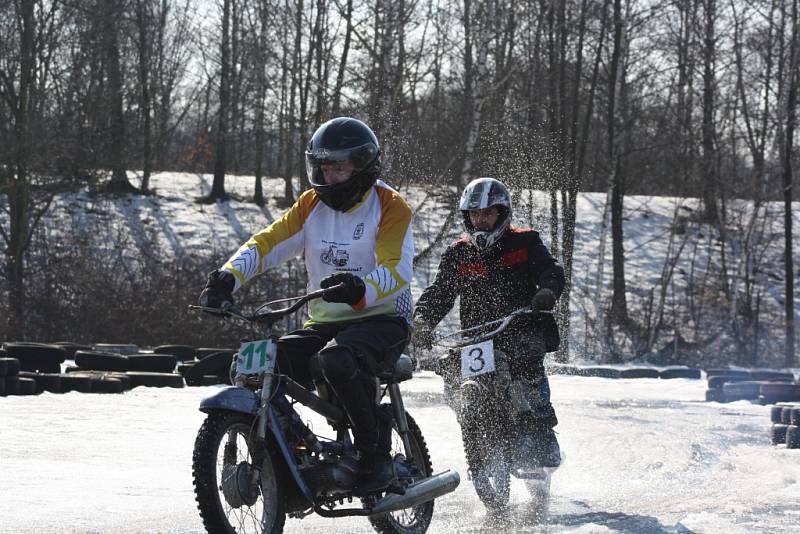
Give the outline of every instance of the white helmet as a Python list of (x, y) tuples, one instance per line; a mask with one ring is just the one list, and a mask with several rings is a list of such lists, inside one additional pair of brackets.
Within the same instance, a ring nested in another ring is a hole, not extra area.
[[(472, 243), (481, 250), (487, 249), (498, 240), (509, 226), (512, 216), (512, 201), (508, 190), (504, 184), (495, 178), (483, 177), (472, 181), (467, 185), (462, 194), (459, 205), (464, 219), (464, 224)], [(493, 229), (486, 231), (476, 230), (472, 224), (469, 215), (469, 210), (484, 209), (495, 206), (498, 211), (498, 219)]]

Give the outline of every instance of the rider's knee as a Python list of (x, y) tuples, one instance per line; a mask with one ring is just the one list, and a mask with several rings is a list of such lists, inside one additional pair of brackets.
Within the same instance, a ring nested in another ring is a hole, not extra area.
[(357, 376), (359, 370), (354, 352), (349, 346), (336, 345), (332, 345), (320, 351), (317, 360), (319, 365), (319, 369), (326, 380), (332, 384), (349, 382)]

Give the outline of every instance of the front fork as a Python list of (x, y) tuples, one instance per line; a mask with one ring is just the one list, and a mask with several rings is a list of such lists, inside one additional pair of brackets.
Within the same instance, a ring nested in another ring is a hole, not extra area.
[(402, 397), (398, 383), (392, 383), (388, 385), (389, 396), (394, 412), (394, 416), (398, 426), (398, 430), (401, 436), (406, 454), (406, 458), (411, 459), (415, 459), (411, 446), (411, 442), (409, 436), (409, 429)]

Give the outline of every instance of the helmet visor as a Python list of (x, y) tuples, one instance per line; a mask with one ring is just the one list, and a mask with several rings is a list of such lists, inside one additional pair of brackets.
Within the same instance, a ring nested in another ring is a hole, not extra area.
[(321, 166), (349, 162), (353, 163), (353, 168), (352, 175), (359, 173), (374, 161), (377, 156), (379, 151), (377, 146), (371, 142), (357, 147), (334, 150), (323, 148), (305, 151), (306, 170), (309, 180), (313, 185), (320, 186), (328, 185), (325, 181)]

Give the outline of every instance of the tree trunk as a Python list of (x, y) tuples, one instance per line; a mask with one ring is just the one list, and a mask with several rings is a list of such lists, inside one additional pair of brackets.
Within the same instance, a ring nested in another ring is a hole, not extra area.
[(703, 151), (703, 160), (702, 195), (706, 221), (710, 223), (719, 223), (719, 215), (717, 205), (718, 185), (715, 138), (714, 109), (716, 88), (715, 81), (716, 38), (715, 34), (716, 12), (716, 0), (704, 0), (705, 5), (703, 99), (702, 143)]
[[(623, 223), (623, 199), (624, 191), (621, 140), (622, 133), (615, 130), (617, 105), (624, 98), (623, 91), (625, 76), (626, 22), (622, 15), (621, 0), (614, 0), (614, 46), (610, 71), (612, 75), (609, 86), (610, 91), (608, 121), (609, 165), (611, 169), (609, 180), (611, 207), (613, 282), (613, 290), (611, 316), (613, 324), (624, 325), (628, 322), (625, 280), (624, 274)], [(630, 127), (623, 122), (623, 127)], [(624, 108), (624, 103), (618, 107)]]
[(793, 137), (796, 119), (798, 64), (798, 0), (793, 0), (791, 22), (792, 26), (788, 80), (788, 85), (785, 145), (783, 167), (784, 232), (785, 306), (785, 329), (784, 362), (785, 367), (792, 367), (796, 365), (794, 354), (795, 348), (794, 285), (793, 250), (793, 220), (792, 213), (793, 179), (792, 161), (793, 149)]
[(125, 131), (125, 122), (123, 106), (123, 82), (120, 59), (118, 19), (122, 16), (122, 7), (119, 0), (102, 0), (104, 9), (104, 26), (103, 30), (105, 58), (108, 75), (107, 97), (110, 105), (109, 122), (110, 147), (109, 152), (109, 162), (112, 172), (112, 176), (107, 188), (108, 192), (121, 193), (137, 192), (132, 184), (128, 181), (126, 172), (125, 149), (126, 142)]
[(139, 56), (139, 74), (141, 111), (143, 120), (142, 145), (143, 166), (142, 173), (141, 191), (145, 193), (149, 191), (149, 185), (152, 163), (151, 140), (151, 111), (150, 78), (151, 45), (148, 31), (151, 23), (149, 0), (138, 0), (136, 8), (136, 15), (139, 34), (138, 48)]
[(341, 91), (343, 86), (344, 76), (347, 64), (349, 52), (353, 29), (352, 19), (353, 9), (353, 0), (347, 0), (345, 11), (342, 15), (346, 23), (346, 28), (343, 47), (338, 69), (337, 76), (332, 99), (332, 114), (334, 118), (340, 114), (340, 109)]
[(230, 96), (230, 84), (229, 80), (230, 72), (230, 32), (231, 2), (236, 0), (224, 0), (223, 7), (221, 50), (221, 68), (219, 92), (219, 105), (217, 131), (215, 146), (216, 150), (213, 183), (208, 200), (226, 199), (225, 184), (226, 162), (226, 151), (228, 140)]

